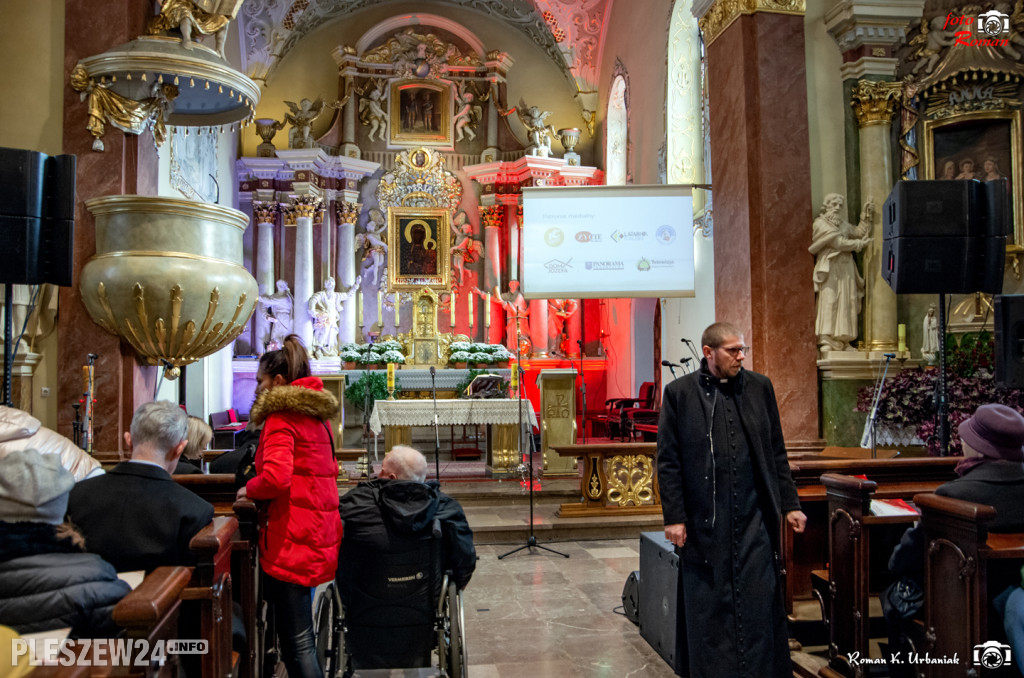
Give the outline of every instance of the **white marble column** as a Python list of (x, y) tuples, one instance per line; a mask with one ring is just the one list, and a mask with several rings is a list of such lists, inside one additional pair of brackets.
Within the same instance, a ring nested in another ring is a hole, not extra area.
[[(356, 138), (357, 98), (353, 95), (350, 96), (343, 109), (342, 118), (343, 125), (342, 132), (342, 152), (346, 157), (357, 158), (361, 158), (361, 150), (355, 142)], [(351, 78), (346, 78), (347, 90), (350, 94), (353, 92), (353, 84)]]
[[(859, 128), (859, 155), (861, 195), (862, 203), (873, 202), (872, 243), (864, 251), (865, 302), (864, 307), (864, 329), (865, 345), (869, 351), (891, 351), (897, 349), (897, 296), (882, 277), (881, 255), (883, 234), (882, 207), (892, 187), (891, 148), (890, 141), (891, 123), (901, 95), (900, 83), (859, 80), (852, 92), (852, 103)], [(858, 216), (862, 206), (850, 206)]]
[(356, 341), (356, 324), (357, 320), (356, 307), (356, 296), (359, 290), (353, 286), (355, 282), (355, 254), (354, 231), (360, 208), (359, 203), (340, 202), (336, 204), (337, 234), (337, 263), (336, 270), (337, 288), (341, 291), (348, 291), (350, 297), (343, 303), (339, 331), (339, 345)]
[(312, 347), (313, 335), (313, 322), (308, 310), (308, 302), (314, 292), (313, 275), (314, 270), (313, 255), (313, 230), (312, 225), (314, 213), (319, 207), (319, 200), (309, 196), (299, 196), (294, 203), (296, 229), (295, 248), (295, 284), (293, 292), (293, 330), (300, 338), (308, 349)]
[(505, 207), (501, 205), (492, 205), (481, 209), (481, 218), (484, 234), (484, 254), (485, 262), (482, 288), (489, 292), (499, 285), (501, 280), (501, 255), (500, 240), (501, 230), (504, 220)]
[(273, 294), (275, 290), (274, 267), (274, 235), (277, 207), (275, 203), (253, 201), (253, 218), (257, 225), (257, 256), (255, 277), (261, 290), (268, 294)]

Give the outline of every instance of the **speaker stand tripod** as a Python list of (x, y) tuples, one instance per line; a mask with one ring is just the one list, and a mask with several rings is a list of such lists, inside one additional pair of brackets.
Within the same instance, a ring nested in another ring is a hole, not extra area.
[[(538, 544), (534, 531), (535, 527), (534, 514), (534, 439), (532, 429), (529, 435), (530, 440), (528, 465), (529, 521), (529, 531), (526, 543), (498, 556), (499, 560), (523, 550), (533, 554), (535, 549), (540, 549), (569, 559), (569, 554), (563, 553), (545, 546)], [(517, 312), (516, 319), (516, 364), (518, 389), (517, 394), (519, 417), (519, 442), (518, 451), (520, 460), (522, 460), (523, 444), (523, 430), (524, 386), (523, 381), (524, 373), (521, 361), (521, 346), (520, 317)]]

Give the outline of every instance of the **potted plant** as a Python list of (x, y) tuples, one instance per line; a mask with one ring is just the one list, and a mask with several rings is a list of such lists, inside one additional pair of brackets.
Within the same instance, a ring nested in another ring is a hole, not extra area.
[[(373, 401), (388, 399), (386, 372), (365, 372), (357, 380), (345, 389), (345, 400), (352, 403), (361, 410), (367, 401), (367, 394), (369, 394), (370, 409), (368, 413), (372, 411)], [(395, 389), (396, 393), (402, 390), (396, 378)]]
[(359, 361), (362, 354), (355, 347), (350, 349), (343, 349), (340, 353), (340, 358), (343, 364), (344, 369), (349, 370), (359, 369)]
[(464, 350), (456, 350), (451, 353), (449, 357), (449, 364), (458, 369), (466, 369), (470, 354)]
[(405, 364), (405, 356), (401, 351), (393, 349), (388, 349), (382, 354), (383, 362), (388, 363)]
[(492, 366), (504, 368), (508, 368), (512, 355), (503, 345), (494, 345), (495, 349), (492, 353)]

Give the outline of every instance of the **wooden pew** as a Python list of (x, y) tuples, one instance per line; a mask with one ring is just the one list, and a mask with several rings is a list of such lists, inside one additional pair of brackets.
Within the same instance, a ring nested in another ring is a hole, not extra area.
[[(872, 538), (878, 539), (880, 530), (889, 532), (880, 544), (876, 544), (877, 554), (885, 562), (905, 529), (918, 519), (916, 515), (876, 516), (870, 513), (871, 500), (879, 497), (878, 482), (827, 472), (819, 478), (826, 491), (828, 508), (828, 575), (830, 598), (828, 608), (829, 650), (829, 667), (819, 672), (821, 676), (853, 676), (857, 673), (848, 658), (853, 651), (863, 658), (869, 657), (870, 621), (869, 599), (882, 585), (872, 586)], [(932, 481), (932, 489), (942, 483)]]
[(790, 458), (791, 471), (803, 510), (808, 518), (807, 528), (803, 534), (794, 534), (786, 524), (783, 529), (782, 552), (786, 574), (785, 600), (787, 613), (793, 613), (793, 601), (812, 598), (812, 572), (824, 569), (828, 560), (828, 498), (826, 488), (820, 481), (824, 473), (836, 473), (850, 476), (865, 475), (877, 484), (874, 497), (881, 499), (911, 499), (916, 493), (930, 492), (941, 483), (956, 478), (954, 468), (959, 458), (935, 458), (931, 457), (884, 459), (824, 459), (815, 455)]
[(209, 642), (209, 652), (201, 657), (203, 678), (229, 678), (233, 675), (235, 663), (232, 654), (232, 599), (231, 574), (233, 543), (238, 540), (239, 525), (235, 517), (215, 516), (212, 522), (191, 539), (190, 548), (198, 557), (189, 586), (182, 591), (181, 597), (183, 601), (193, 601), (199, 610), (201, 637)]
[(989, 534), (987, 524), (996, 516), (993, 507), (930, 494), (923, 494), (913, 497), (922, 512), (921, 518), (926, 544), (925, 581), (925, 643), (919, 651), (933, 658), (958, 658), (957, 664), (920, 664), (919, 669), (925, 678), (943, 678), (950, 676), (984, 675), (981, 668), (973, 664), (973, 647), (1002, 635), (1001, 620), (988, 618), (989, 599), (1000, 592), (988, 587), (999, 588), (997, 569), (1018, 570), (1024, 558), (1024, 533), (1006, 534)]

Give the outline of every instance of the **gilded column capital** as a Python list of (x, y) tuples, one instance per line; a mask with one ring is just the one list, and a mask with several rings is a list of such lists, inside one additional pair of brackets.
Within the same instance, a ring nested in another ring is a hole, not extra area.
[(749, 15), (761, 12), (800, 15), (804, 15), (806, 10), (806, 0), (715, 0), (699, 20), (699, 25), (706, 43), (710, 44), (719, 36), (741, 15)]
[(258, 224), (262, 224), (266, 223), (273, 224), (276, 220), (276, 216), (278, 212), (278, 204), (271, 202), (253, 201), (252, 206), (254, 220)]
[(320, 208), (321, 204), (321, 200), (313, 196), (303, 195), (292, 198), (292, 204), (296, 212), (298, 218), (313, 218), (315, 214)]
[(284, 226), (295, 226), (299, 215), (296, 206), (291, 204), (280, 204), (280, 211), (282, 215), (282, 221)]
[(859, 128), (875, 125), (887, 125), (891, 123), (902, 96), (902, 86), (901, 82), (874, 81), (861, 79), (853, 86), (851, 103), (853, 107)]
[(504, 207), (500, 205), (494, 205), (482, 208), (482, 218), (485, 228), (501, 228), (504, 218)]
[(358, 202), (341, 202), (335, 204), (336, 215), (338, 224), (347, 223), (352, 224), (356, 224), (361, 206)]

